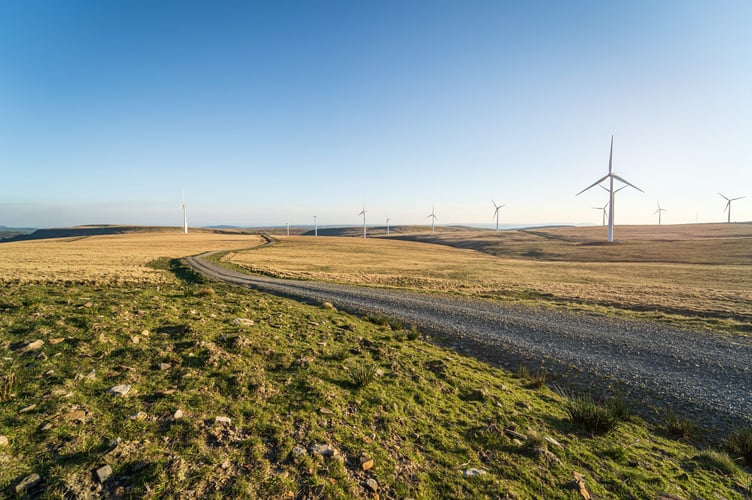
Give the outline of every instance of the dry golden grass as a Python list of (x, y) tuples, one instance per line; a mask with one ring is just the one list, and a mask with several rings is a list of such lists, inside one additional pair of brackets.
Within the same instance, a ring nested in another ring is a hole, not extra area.
[(167, 274), (145, 266), (149, 262), (163, 257), (174, 258), (192, 255), (207, 251), (246, 248), (260, 244), (265, 241), (257, 235), (233, 235), (194, 231), (186, 235), (179, 231), (137, 232), (138, 233), (23, 241), (0, 244), (0, 282), (43, 283), (65, 282), (90, 283), (157, 283), (169, 279)]
[[(502, 298), (543, 298), (555, 301), (587, 305), (610, 306), (625, 309), (733, 320), (752, 325), (752, 260), (743, 255), (752, 251), (751, 240), (732, 236), (696, 238), (701, 241), (682, 240), (674, 262), (670, 262), (678, 240), (651, 240), (619, 245), (602, 245), (562, 240), (561, 232), (573, 237), (578, 228), (552, 230), (556, 238), (515, 231), (508, 232), (494, 243), (498, 255), (511, 248), (512, 257), (502, 257), (474, 250), (408, 241), (379, 239), (290, 237), (281, 239), (279, 245), (226, 255), (225, 260), (258, 272), (276, 276), (447, 292)], [(449, 244), (473, 246), (471, 238), (460, 239), (460, 233), (452, 233), (449, 237), (458, 239)], [(721, 260), (726, 264), (689, 264), (683, 260), (704, 260), (710, 262)], [(567, 254), (579, 256), (567, 262), (558, 259)], [(489, 237), (482, 232), (473, 232), (476, 236), (480, 233), (487, 246)], [(558, 256), (552, 260), (543, 260), (539, 257), (553, 254)], [(588, 252), (594, 261), (584, 261)]]

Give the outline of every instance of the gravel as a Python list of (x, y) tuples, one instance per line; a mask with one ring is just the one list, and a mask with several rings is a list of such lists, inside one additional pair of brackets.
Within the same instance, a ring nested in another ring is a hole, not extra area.
[(515, 368), (522, 364), (547, 369), (551, 382), (569, 391), (587, 391), (602, 396), (617, 391), (631, 401), (643, 416), (658, 421), (668, 407), (678, 414), (688, 416), (717, 436), (733, 428), (752, 424), (752, 338), (712, 332), (680, 329), (654, 322), (622, 319), (605, 316), (508, 304), (486, 300), (308, 281), (286, 280), (239, 273), (209, 262), (204, 255), (185, 259), (193, 268), (216, 279), (299, 300), (334, 303), (336, 308), (356, 313), (376, 312), (416, 325), (442, 343), (455, 349), (508, 368)]

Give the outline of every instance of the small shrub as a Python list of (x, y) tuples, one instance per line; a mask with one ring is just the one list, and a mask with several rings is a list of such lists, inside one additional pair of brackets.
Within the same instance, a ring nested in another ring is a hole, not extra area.
[(533, 388), (538, 389), (542, 388), (545, 384), (547, 377), (548, 373), (543, 367), (536, 371), (536, 372), (529, 376), (529, 387)]
[(730, 475), (734, 474), (738, 469), (736, 464), (730, 456), (726, 452), (714, 450), (704, 450), (694, 458), (700, 463), (700, 465), (712, 470), (713, 469), (720, 471), (722, 473)]
[(752, 467), (752, 426), (747, 426), (749, 427), (742, 428), (730, 435), (725, 441), (725, 446), (732, 455), (740, 457), (747, 465)]
[(356, 389), (361, 389), (371, 383), (375, 377), (376, 373), (376, 366), (369, 363), (355, 365), (350, 371), (351, 382)]
[(403, 321), (399, 319), (393, 319), (388, 321), (388, 323), (392, 330), (397, 331), (403, 330), (405, 327), (405, 325)]
[(5, 375), (0, 378), (0, 402), (8, 401), (13, 393), (13, 387), (16, 381), (16, 375), (14, 370)]
[(419, 330), (418, 330), (417, 326), (413, 325), (411, 325), (409, 329), (410, 330), (407, 330), (406, 336), (408, 340), (415, 340), (419, 338), (420, 334)]
[(526, 379), (530, 378), (530, 372), (527, 366), (523, 365), (520, 365), (517, 370), (517, 377), (521, 379)]
[(608, 406), (599, 404), (592, 399), (589, 395), (584, 395), (569, 398), (565, 405), (565, 409), (569, 416), (572, 423), (582, 430), (592, 434), (604, 434), (614, 429), (619, 421)]
[(385, 326), (389, 324), (389, 320), (385, 315), (378, 313), (369, 313), (365, 319), (370, 322), (376, 325), (381, 326)]
[(213, 288), (209, 287), (205, 287), (200, 289), (195, 293), (196, 298), (197, 297), (208, 297), (215, 296), (216, 292)]
[(698, 425), (691, 419), (677, 415), (673, 410), (669, 410), (664, 417), (664, 423), (667, 434), (673, 438), (684, 439), (688, 439), (694, 437), (697, 433), (699, 429)]
[(614, 396), (609, 399), (607, 404), (611, 412), (616, 419), (620, 421), (626, 421), (630, 418), (631, 414), (631, 410), (627, 401), (622, 395), (619, 394)]

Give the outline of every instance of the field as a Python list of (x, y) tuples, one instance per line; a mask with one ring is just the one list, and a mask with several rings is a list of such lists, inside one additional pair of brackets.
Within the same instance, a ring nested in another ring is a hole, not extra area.
[[(751, 498), (750, 449), (739, 445), (752, 431), (741, 429), (726, 442), (706, 443), (702, 431), (668, 411), (652, 425), (631, 414), (616, 393), (609, 401), (590, 402), (585, 394), (563, 395), (546, 387), (546, 373), (508, 372), (425, 341), (417, 330), (380, 316), (360, 318), (323, 305), (309, 305), (204, 280), (174, 258), (220, 248), (248, 248), (261, 240), (248, 235), (135, 234), (0, 244), (0, 496), (56, 498), (585, 498), (655, 498), (662, 493), (687, 498)], [(462, 254), (481, 262), (494, 258), (475, 251), (425, 244), (427, 254), (418, 267)], [(292, 238), (277, 246), (235, 255), (270, 255), (300, 240)], [(316, 238), (303, 238), (298, 251), (311, 251)], [(458, 280), (454, 272), (435, 280)], [(364, 252), (357, 261), (376, 258)]]
[(501, 300), (523, 300), (602, 312), (638, 314), (665, 320), (739, 333), (752, 331), (752, 224), (719, 225), (616, 228), (624, 243), (613, 245), (602, 244), (603, 228), (564, 228), (529, 231), (460, 231), (404, 234), (390, 239), (279, 237), (279, 244), (245, 252), (233, 252), (224, 257), (225, 261), (261, 273), (276, 276), (467, 294)]
[(61, 282), (90, 283), (158, 283), (169, 279), (161, 272), (147, 265), (158, 258), (178, 258), (207, 251), (248, 248), (263, 243), (263, 239), (256, 235), (243, 235), (221, 234), (205, 231), (195, 231), (185, 234), (178, 230), (153, 232), (138, 232), (125, 234), (47, 239), (0, 244), (0, 282), (41, 283)]

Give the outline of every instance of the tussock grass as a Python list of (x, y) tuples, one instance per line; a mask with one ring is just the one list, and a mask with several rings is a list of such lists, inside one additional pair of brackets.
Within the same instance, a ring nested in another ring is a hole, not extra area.
[(735, 457), (739, 457), (748, 467), (752, 467), (752, 426), (747, 426), (749, 427), (741, 428), (734, 432), (726, 439), (725, 446)]
[(676, 414), (673, 410), (669, 409), (664, 416), (664, 424), (667, 434), (672, 437), (682, 439), (691, 439), (696, 437), (700, 431), (700, 428), (694, 420), (690, 418)]

